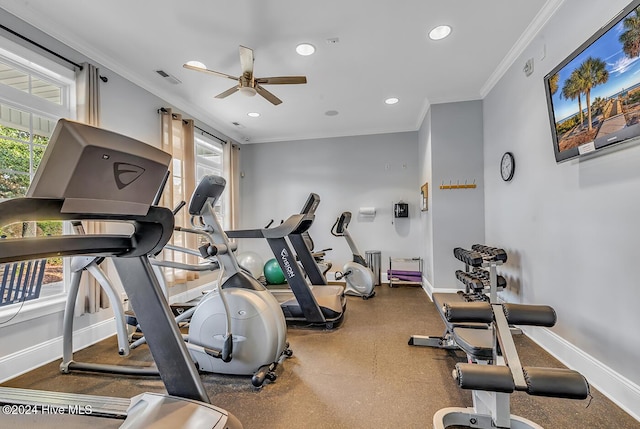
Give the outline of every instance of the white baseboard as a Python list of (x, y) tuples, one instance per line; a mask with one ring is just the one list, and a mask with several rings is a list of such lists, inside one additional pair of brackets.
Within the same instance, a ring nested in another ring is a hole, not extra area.
[(640, 387), (626, 378), (548, 329), (540, 328), (522, 327), (525, 334), (566, 366), (579, 372), (586, 377), (590, 384), (606, 396), (613, 402), (640, 422)]
[[(17, 376), (23, 374), (62, 357), (63, 341), (61, 336), (13, 353), (0, 358), (0, 382), (4, 382)], [(108, 338), (116, 333), (115, 321), (112, 317), (108, 319), (74, 331), (74, 351), (80, 350)], [(212, 288), (215, 283), (210, 282), (171, 297), (174, 302), (185, 302), (200, 296), (203, 292)]]
[[(63, 342), (61, 336), (19, 351), (0, 358), (0, 382), (4, 382), (62, 357)], [(111, 318), (82, 329), (74, 331), (74, 351), (82, 349), (105, 339), (115, 334), (116, 330), (115, 325), (115, 320)], [(117, 353), (115, 347), (113, 353)]]
[(431, 300), (432, 300), (432, 294), (435, 293), (456, 293), (461, 290), (460, 289), (454, 288), (434, 288), (427, 279), (423, 276), (422, 280), (423, 282), (423, 288), (428, 295)]

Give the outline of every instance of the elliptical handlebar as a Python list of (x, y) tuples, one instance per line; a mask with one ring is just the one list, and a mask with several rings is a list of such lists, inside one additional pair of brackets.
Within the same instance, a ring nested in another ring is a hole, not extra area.
[[(263, 229), (267, 229), (271, 227), (273, 225), (274, 221), (274, 219), (270, 219), (270, 221), (265, 225)], [(279, 224), (281, 225), (284, 221), (285, 220), (281, 219)]]
[(183, 200), (178, 203), (178, 204), (172, 211), (172, 212), (174, 216), (178, 214), (181, 209), (186, 205), (186, 202)]

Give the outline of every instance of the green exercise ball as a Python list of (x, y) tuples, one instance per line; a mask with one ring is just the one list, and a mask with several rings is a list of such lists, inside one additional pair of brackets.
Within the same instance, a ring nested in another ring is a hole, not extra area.
[(265, 264), (263, 270), (265, 278), (268, 284), (277, 285), (285, 283), (285, 277), (276, 259), (269, 259)]

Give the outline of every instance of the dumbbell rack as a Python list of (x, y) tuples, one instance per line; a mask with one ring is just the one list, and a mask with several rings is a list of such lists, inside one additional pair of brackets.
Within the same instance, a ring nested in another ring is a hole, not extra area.
[[(459, 247), (454, 249), (454, 256), (459, 260), (465, 263), (465, 272), (460, 270), (456, 271), (456, 276), (466, 287), (467, 293), (471, 289), (484, 291), (488, 285), (489, 293), (489, 301), (492, 303), (497, 303), (497, 292), (503, 289), (506, 282), (502, 277), (497, 275), (497, 266), (501, 265), (507, 261), (507, 254), (503, 249), (477, 244), (473, 244), (471, 250), (464, 249)], [(485, 273), (481, 273), (481, 269), (488, 270), (488, 281)], [(480, 282), (482, 288), (477, 287)]]

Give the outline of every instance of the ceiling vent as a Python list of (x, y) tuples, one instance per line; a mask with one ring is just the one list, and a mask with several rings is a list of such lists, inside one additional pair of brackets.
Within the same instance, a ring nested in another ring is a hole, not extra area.
[(173, 84), (178, 84), (182, 83), (180, 80), (173, 76), (169, 74), (162, 70), (156, 70), (155, 72), (159, 75), (164, 78), (169, 82)]

